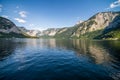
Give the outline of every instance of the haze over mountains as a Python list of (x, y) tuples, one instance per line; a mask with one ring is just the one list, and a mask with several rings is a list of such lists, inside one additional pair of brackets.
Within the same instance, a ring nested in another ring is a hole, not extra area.
[(99, 13), (98, 13), (94, 15), (90, 18), (88, 20), (84, 21), (76, 22), (78, 23), (71, 27), (55, 28), (50, 28), (42, 31), (36, 30), (28, 30), (23, 27), (18, 27), (19, 25), (16, 26), (13, 22), (5, 18), (1, 17), (0, 18), (0, 37), (42, 37), (46, 38), (50, 37), (55, 38), (82, 38), (99, 39), (120, 39), (120, 12), (101, 12)]

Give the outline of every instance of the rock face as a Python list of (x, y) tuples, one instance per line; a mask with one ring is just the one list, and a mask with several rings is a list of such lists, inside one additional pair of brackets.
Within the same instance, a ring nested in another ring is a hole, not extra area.
[(18, 27), (20, 28), (16, 27), (16, 25), (14, 23), (7, 19), (2, 17), (0, 17), (0, 33), (3, 33), (8, 34), (13, 33), (18, 34), (25, 35), (33, 37), (43, 37), (43, 36), (59, 38), (85, 38), (83, 37), (88, 38), (96, 39), (111, 38), (120, 39), (120, 12), (100, 12), (102, 13), (98, 13), (87, 20), (85, 21), (81, 21), (77, 22), (74, 26), (70, 27), (58, 28), (50, 28), (42, 31), (36, 30), (28, 30), (23, 27)]
[(0, 18), (0, 37), (26, 37), (19, 29), (13, 22), (5, 18), (1, 17)]
[(59, 28), (50, 28), (41, 32), (43, 33), (40, 35), (47, 36), (55, 36), (56, 34), (59, 30)]
[(42, 36), (46, 36), (58, 38), (82, 38), (80, 37), (84, 38), (82, 37), (89, 38), (98, 38), (99, 36), (99, 39), (102, 38), (106, 37), (104, 36), (105, 37), (102, 36), (104, 32), (107, 32), (105, 31), (109, 32), (111, 28), (112, 31), (114, 29), (112, 28), (120, 27), (120, 12), (100, 12), (102, 13), (98, 13), (93, 16), (87, 20), (85, 21), (81, 21), (77, 22), (74, 26), (70, 27), (58, 28), (50, 28), (46, 30), (41, 31), (43, 32), (36, 31), (30, 30), (32, 31), (27, 31), (27, 34), (35, 36), (36, 34), (36, 36), (39, 35), (38, 37)]
[(30, 30), (26, 29), (23, 27), (19, 27), (20, 30), (28, 35), (32, 37), (36, 37), (47, 36), (52, 37), (56, 35), (56, 34), (59, 30), (59, 28), (50, 28), (42, 31), (36, 30)]
[(35, 37), (37, 37), (41, 36), (41, 32), (38, 30), (30, 30), (26, 33), (29, 35)]
[(106, 30), (117, 28), (119, 28), (120, 26), (120, 12), (116, 13), (117, 16), (115, 17), (114, 18), (111, 22), (105, 29)]
[(18, 27), (21, 31), (26, 33), (30, 30), (28, 30), (24, 27)]
[(7, 19), (6, 18), (0, 17), (0, 32), (7, 33), (12, 33), (10, 32), (21, 34), (21, 32), (14, 23)]
[(110, 27), (111, 22), (117, 17), (120, 13), (116, 12), (103, 12), (101, 13), (97, 13), (97, 14), (93, 16), (89, 19), (88, 20), (83, 22), (79, 24), (78, 23), (78, 28), (74, 33), (72, 36), (76, 36), (79, 37), (84, 34), (89, 32), (93, 32), (93, 31), (105, 29), (106, 27)]
[(73, 27), (68, 27), (62, 28), (56, 33), (55, 37), (60, 38), (60, 37), (65, 38), (70, 38), (73, 33), (77, 30), (77, 27), (75, 26)]
[(120, 39), (120, 16), (120, 12), (118, 12), (119, 16), (118, 14), (113, 20), (104, 30), (102, 34), (97, 37), (101, 39), (107, 39), (105, 38), (109, 39), (112, 39), (117, 40), (115, 39)]
[(37, 30), (29, 30), (23, 27), (19, 27), (20, 30), (24, 33), (32, 37), (40, 37), (41, 35), (41, 31)]
[(75, 37), (76, 38), (81, 38), (81, 36), (87, 38), (99, 38), (97, 37), (103, 38), (103, 36), (101, 37), (98, 35), (103, 35), (103, 33), (107, 31), (108, 33), (110, 30), (111, 29), (112, 30), (116, 28), (119, 28), (120, 26), (120, 12), (100, 12), (102, 13), (98, 13), (87, 20), (85, 21), (80, 22), (82, 21), (77, 22), (77, 24), (76, 24), (72, 27), (61, 28), (57, 30), (53, 29), (54, 28), (46, 30), (45, 33), (46, 31), (45, 35), (51, 36), (51, 35), (55, 37), (71, 38)]

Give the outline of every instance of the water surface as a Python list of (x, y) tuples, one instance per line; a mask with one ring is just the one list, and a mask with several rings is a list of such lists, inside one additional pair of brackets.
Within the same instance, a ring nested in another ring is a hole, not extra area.
[(72, 39), (67, 40), (63, 39), (0, 39), (0, 80), (120, 80), (120, 41), (96, 41)]

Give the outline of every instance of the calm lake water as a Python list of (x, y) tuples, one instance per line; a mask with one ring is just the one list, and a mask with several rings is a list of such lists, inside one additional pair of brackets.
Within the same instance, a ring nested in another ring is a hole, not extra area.
[(73, 39), (75, 40), (69, 39), (69, 40), (49, 39), (0, 39), (0, 80), (120, 80), (120, 41), (97, 41), (83, 40)]

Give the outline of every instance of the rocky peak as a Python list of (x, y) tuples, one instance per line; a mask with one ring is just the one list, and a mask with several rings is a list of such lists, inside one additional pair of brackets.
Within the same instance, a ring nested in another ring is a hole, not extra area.
[(16, 33), (20, 33), (18, 34), (22, 33), (20, 31), (15, 24), (11, 21), (5, 18), (1, 17), (0, 18), (0, 32), (7, 33), (12, 33), (10, 32)]
[(98, 13), (90, 18), (86, 21), (85, 21), (78, 25), (79, 28), (78, 28), (76, 32), (74, 32), (72, 36), (76, 36), (79, 37), (79, 36), (88, 32), (90, 32), (103, 29), (107, 27), (108, 25), (109, 27), (109, 25), (114, 19), (116, 17), (120, 14), (119, 12), (100, 12), (102, 13)]
[(117, 13), (115, 19), (114, 17), (111, 23), (110, 21), (110, 24), (104, 29), (106, 30), (114, 28), (118, 28), (119, 27), (120, 29), (120, 12)]
[(59, 28), (49, 28), (49, 29), (42, 31), (43, 35), (51, 36), (55, 36), (55, 35), (59, 30)]

